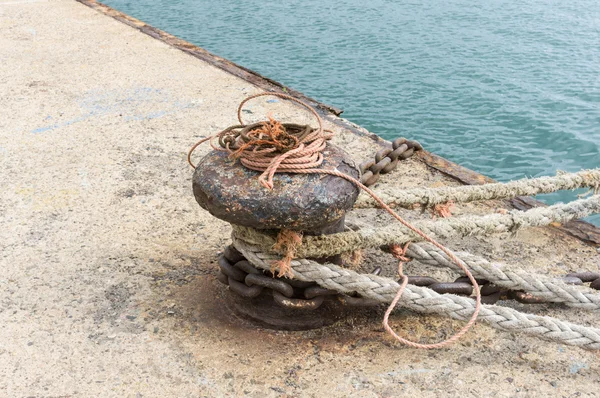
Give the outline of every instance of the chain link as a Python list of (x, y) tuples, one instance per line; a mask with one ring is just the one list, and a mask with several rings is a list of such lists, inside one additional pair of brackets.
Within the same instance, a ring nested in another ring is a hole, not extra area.
[[(264, 293), (270, 293), (275, 303), (288, 309), (305, 310), (313, 310), (319, 308), (327, 298), (336, 299), (343, 305), (354, 307), (371, 307), (381, 305), (377, 301), (360, 297), (355, 297), (339, 293), (335, 291), (322, 288), (316, 283), (299, 281), (277, 277), (269, 272), (264, 272), (255, 268), (232, 246), (228, 246), (218, 260), (220, 271), (217, 276), (218, 281), (228, 286), (231, 291), (245, 298), (254, 298)], [(377, 274), (381, 273), (381, 268), (377, 267), (372, 273)]]
[(423, 149), (421, 145), (415, 141), (408, 140), (404, 138), (397, 138), (392, 143), (392, 147), (383, 149), (377, 152), (374, 160), (366, 161), (359, 166), (361, 173), (361, 183), (368, 187), (373, 185), (378, 181), (380, 174), (385, 174), (390, 172), (395, 169), (399, 161), (411, 157), (415, 152)]
[[(532, 304), (543, 303), (544, 301), (526, 292), (508, 290), (497, 286), (484, 279), (477, 278), (476, 281), (481, 286), (480, 290), (482, 303), (487, 304), (493, 304), (500, 300), (512, 299), (522, 303)], [(457, 279), (453, 282), (440, 282), (433, 278), (425, 276), (409, 276), (409, 284), (420, 286), (427, 287), (441, 294), (453, 294), (467, 296), (473, 295), (473, 287), (468, 278), (464, 276)], [(596, 290), (600, 290), (600, 273), (590, 272), (584, 272), (580, 273), (571, 273), (559, 278), (562, 282), (572, 285), (582, 285), (591, 282), (589, 286)]]

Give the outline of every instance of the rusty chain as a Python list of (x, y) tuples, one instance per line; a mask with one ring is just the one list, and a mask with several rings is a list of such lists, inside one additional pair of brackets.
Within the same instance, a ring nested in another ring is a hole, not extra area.
[(361, 174), (361, 183), (368, 187), (373, 185), (378, 181), (380, 174), (385, 174), (390, 172), (395, 169), (399, 161), (411, 157), (415, 152), (423, 149), (421, 145), (415, 141), (408, 140), (404, 138), (398, 138), (391, 142), (392, 146), (384, 149), (377, 152), (374, 159), (362, 163), (359, 167)]
[[(343, 305), (353, 307), (374, 307), (380, 305), (377, 301), (356, 296), (341, 294), (335, 291), (322, 288), (315, 283), (298, 281), (286, 278), (279, 278), (268, 272), (264, 272), (255, 268), (232, 246), (228, 246), (219, 258), (218, 263), (220, 270), (217, 279), (228, 286), (231, 291), (243, 297), (252, 298), (257, 297), (261, 294), (271, 294), (275, 303), (283, 307), (291, 309), (313, 310), (318, 308), (327, 298), (336, 299)], [(472, 296), (473, 288), (467, 277), (461, 277), (452, 282), (442, 282), (427, 276), (408, 276), (408, 283), (418, 286), (427, 287), (440, 294), (452, 294), (464, 296)], [(523, 303), (532, 304), (545, 302), (526, 292), (503, 289), (483, 279), (476, 279), (481, 288), (481, 301), (485, 304), (494, 304), (498, 301), (511, 299)], [(596, 290), (600, 290), (600, 273), (592, 272), (569, 273), (560, 279), (565, 283), (575, 285), (590, 283), (590, 287)], [(377, 274), (381, 273), (381, 268), (377, 267), (372, 273)]]
[[(286, 278), (280, 278), (268, 272), (264, 272), (255, 268), (232, 246), (228, 246), (218, 260), (220, 271), (217, 278), (220, 282), (229, 286), (229, 290), (243, 297), (251, 299), (263, 294), (270, 294), (276, 304), (289, 309), (312, 310), (319, 308), (327, 298), (336, 299), (345, 306), (356, 307), (372, 307), (381, 304), (374, 300), (340, 294), (336, 291), (325, 289), (312, 282), (304, 282)], [(377, 274), (382, 270), (378, 267), (373, 273)]]
[[(481, 302), (484, 304), (494, 304), (498, 301), (512, 299), (525, 304), (532, 304), (543, 303), (546, 302), (526, 292), (508, 290), (497, 286), (484, 279), (476, 279), (481, 288)], [(447, 293), (468, 296), (472, 295), (473, 291), (473, 287), (467, 277), (460, 277), (453, 282), (440, 282), (431, 277), (421, 276), (409, 276), (409, 284), (413, 284), (419, 286), (427, 287), (441, 294)], [(559, 278), (562, 282), (572, 285), (582, 285), (585, 283), (591, 282), (589, 286), (596, 290), (600, 290), (600, 273), (592, 272), (582, 272), (578, 273), (570, 273), (565, 276)]]

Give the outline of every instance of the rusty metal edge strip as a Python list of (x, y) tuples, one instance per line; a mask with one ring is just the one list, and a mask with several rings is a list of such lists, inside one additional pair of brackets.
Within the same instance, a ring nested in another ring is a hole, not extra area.
[(228, 73), (244, 80), (266, 91), (284, 93), (294, 97), (313, 106), (324, 119), (356, 135), (370, 138), (379, 145), (384, 146), (388, 141), (341, 117), (343, 110), (320, 102), (305, 95), (276, 81), (224, 58), (218, 56), (202, 48), (159, 29), (95, 0), (75, 0), (78, 2), (150, 36), (170, 46), (180, 50)]
[(274, 92), (285, 93), (303, 101), (320, 110), (339, 116), (343, 110), (320, 102), (282, 84), (258, 73), (235, 63), (229, 60), (218, 56), (202, 48), (143, 22), (98, 1), (94, 0), (75, 0), (78, 2), (98, 11), (142, 32), (173, 47), (178, 49), (206, 62), (265, 90)]
[(330, 122), (356, 135), (370, 138), (380, 146), (386, 145), (387, 141), (357, 125), (340, 117), (343, 111), (336, 107), (322, 103), (276, 81), (224, 58), (218, 56), (204, 49), (150, 25), (102, 3), (96, 0), (76, 0), (76, 1), (118, 21), (123, 23), (164, 43), (244, 80), (266, 91), (284, 93), (294, 97), (313, 106), (322, 116)]
[[(212, 53), (204, 49), (121, 12), (95, 0), (76, 0), (76, 1), (165, 43), (246, 81), (266, 91), (285, 93), (305, 102), (316, 108), (322, 116), (332, 123), (356, 135), (370, 138), (376, 144), (382, 147), (389, 145), (388, 141), (338, 116), (344, 111), (338, 108), (324, 104), (282, 84), (258, 73)], [(477, 185), (496, 181), (490, 178), (452, 162), (442, 157), (426, 151), (419, 151), (417, 157), (427, 165), (467, 185)], [(576, 220), (555, 228), (587, 243), (600, 246), (600, 228), (584, 221)], [(511, 200), (510, 205), (518, 209), (527, 209), (538, 206), (546, 206), (543, 202), (530, 198), (519, 197)]]

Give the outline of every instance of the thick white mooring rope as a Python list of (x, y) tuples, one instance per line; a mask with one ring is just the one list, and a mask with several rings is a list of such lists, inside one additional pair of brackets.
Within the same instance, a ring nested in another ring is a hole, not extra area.
[[(543, 339), (557, 341), (564, 344), (577, 346), (587, 349), (600, 349), (600, 329), (578, 325), (550, 317), (522, 313), (510, 308), (491, 305), (482, 305), (479, 317), (493, 327), (500, 330), (530, 334)], [(391, 302), (400, 286), (397, 282), (391, 279), (369, 274), (362, 274), (330, 263), (322, 264), (306, 259), (294, 259), (292, 263), (293, 277), (298, 280), (315, 282), (325, 288), (348, 294), (353, 293), (385, 303)], [(448, 316), (460, 320), (467, 320), (473, 313), (476, 303), (471, 299), (450, 294), (441, 295), (428, 288), (408, 285), (399, 303), (404, 307), (422, 313), (433, 313)], [(273, 263), (281, 258), (277, 255), (264, 253), (261, 248), (247, 243), (233, 236), (233, 245), (249, 261), (258, 268), (270, 270)]]
[[(416, 221), (412, 224), (427, 234), (431, 235), (438, 239), (476, 235), (483, 236), (497, 233), (514, 232), (522, 228), (546, 226), (554, 222), (563, 223), (575, 219), (583, 218), (592, 214), (600, 213), (600, 195), (596, 195), (586, 199), (581, 199), (565, 204), (558, 204), (551, 206), (534, 208), (527, 211), (514, 210), (504, 214), (492, 214), (481, 216), (470, 215), (436, 220)], [(374, 248), (395, 244), (400, 245), (410, 242), (421, 241), (421, 237), (402, 225), (394, 223), (383, 227), (375, 228), (364, 228), (357, 231), (349, 231), (329, 235), (311, 236), (304, 236), (302, 243), (298, 248), (296, 253), (297, 257), (306, 258), (319, 258), (366, 248)], [(232, 225), (235, 234), (244, 240), (263, 247), (264, 251), (269, 251), (275, 242), (275, 237), (251, 228)]]
[[(432, 206), (449, 202), (459, 203), (486, 200), (513, 198), (517, 196), (534, 196), (538, 194), (550, 193), (562, 190), (571, 190), (581, 188), (591, 188), (597, 193), (600, 188), (600, 169), (591, 169), (573, 173), (561, 173), (557, 176), (526, 179), (522, 179), (505, 183), (493, 183), (481, 185), (471, 185), (452, 187), (428, 188), (399, 189), (384, 185), (379, 186), (373, 190), (383, 201), (392, 206), (411, 208), (415, 205)], [(377, 203), (370, 197), (366, 195), (361, 195), (355, 204), (355, 208), (378, 207)]]
[[(600, 293), (588, 287), (569, 285), (559, 280), (542, 275), (527, 273), (523, 271), (513, 269), (503, 264), (493, 264), (483, 258), (467, 252), (456, 252), (455, 254), (472, 272), (476, 277), (488, 280), (489, 282), (505, 289), (530, 293), (535, 297), (546, 302), (562, 303), (571, 307), (589, 310), (600, 310)], [(445, 253), (429, 243), (422, 242), (418, 243), (411, 243), (408, 247), (406, 255), (424, 264), (439, 267), (447, 267), (459, 272), (461, 271), (456, 265)], [(263, 232), (255, 230), (251, 233), (244, 227), (234, 226), (232, 236), (273, 255), (279, 255), (273, 248), (275, 239)]]
[[(455, 252), (456, 256), (462, 260), (476, 277), (485, 279), (497, 286), (511, 290), (522, 290), (531, 294), (535, 297), (547, 302), (563, 303), (568, 306), (588, 310), (600, 310), (600, 293), (588, 287), (569, 285), (559, 280), (553, 279), (543, 275), (532, 274), (517, 270), (512, 270), (502, 264), (493, 264), (481, 257), (465, 252)], [(434, 246), (424, 242), (409, 245), (405, 255), (424, 264), (450, 268), (460, 272), (453, 262), (441, 251)]]

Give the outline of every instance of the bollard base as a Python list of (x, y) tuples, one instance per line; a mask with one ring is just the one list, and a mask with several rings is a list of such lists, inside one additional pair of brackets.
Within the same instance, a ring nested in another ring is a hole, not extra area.
[(321, 305), (315, 309), (295, 309), (283, 307), (276, 303), (271, 292), (265, 292), (254, 298), (246, 298), (232, 292), (228, 292), (227, 297), (228, 306), (238, 315), (261, 327), (269, 329), (297, 331), (315, 329), (330, 325), (348, 316), (348, 308), (343, 306), (335, 297), (326, 297)]
[[(332, 290), (325, 289), (312, 282), (306, 282), (285, 278), (278, 277), (267, 271), (262, 271), (255, 268), (232, 246), (228, 246), (218, 260), (220, 271), (217, 275), (217, 280), (227, 286), (226, 303), (227, 307), (241, 317), (247, 319), (252, 323), (265, 328), (280, 330), (307, 330), (321, 328), (332, 324), (362, 309), (369, 311), (378, 306), (379, 302), (364, 298), (347, 296)], [(343, 229), (343, 222), (337, 226)]]

